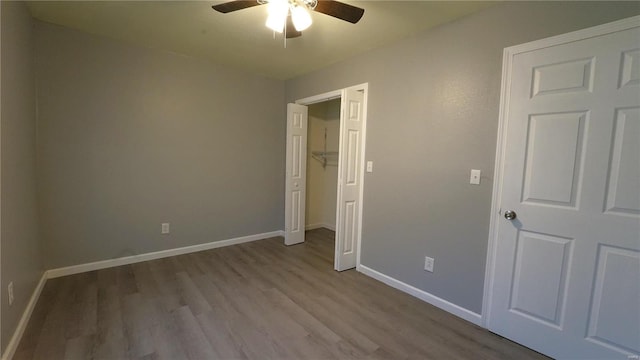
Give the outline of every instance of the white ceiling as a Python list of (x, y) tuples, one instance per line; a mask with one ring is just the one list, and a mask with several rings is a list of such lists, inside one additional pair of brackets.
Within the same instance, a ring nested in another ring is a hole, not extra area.
[(320, 13), (312, 13), (313, 25), (298, 38), (288, 40), (286, 50), (280, 33), (274, 40), (273, 32), (264, 26), (266, 18), (266, 6), (258, 6), (227, 14), (221, 14), (211, 9), (211, 5), (218, 4), (224, 1), (49, 1), (27, 2), (32, 15), (40, 20), (152, 48), (160, 49), (202, 58), (278, 79), (286, 79), (318, 69), (365, 51), (478, 11), (496, 3), (480, 1), (355, 1), (348, 0), (344, 2), (366, 9), (360, 22), (354, 25)]

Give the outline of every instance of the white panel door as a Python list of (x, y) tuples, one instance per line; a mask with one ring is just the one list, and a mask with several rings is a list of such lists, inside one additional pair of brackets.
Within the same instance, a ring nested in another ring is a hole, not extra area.
[(308, 114), (308, 108), (305, 106), (291, 103), (287, 105), (287, 133), (286, 152), (285, 227), (285, 245), (291, 245), (301, 243), (305, 241), (305, 209), (306, 187), (306, 161)]
[[(496, 224), (497, 228), (493, 283), (488, 325), (490, 330), (557, 359), (629, 359), (640, 354), (640, 30), (637, 26), (617, 31), (603, 31), (601, 35), (513, 55), (510, 70), (511, 81), (508, 85), (508, 104), (505, 109), (506, 138), (499, 219)], [(516, 212), (516, 219), (506, 219), (507, 211)]]
[(361, 181), (362, 163), (364, 107), (364, 93), (351, 89), (344, 89), (341, 101), (341, 106), (339, 160), (338, 179), (338, 195), (335, 250), (335, 259), (334, 266), (336, 270), (340, 271), (355, 268), (357, 259), (357, 242), (360, 230), (360, 194), (362, 187)]

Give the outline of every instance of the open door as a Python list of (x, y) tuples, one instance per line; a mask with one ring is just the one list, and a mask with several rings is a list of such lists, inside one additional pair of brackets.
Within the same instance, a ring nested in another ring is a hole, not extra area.
[(291, 103), (287, 105), (287, 128), (286, 151), (286, 190), (285, 199), (286, 203), (285, 208), (285, 245), (291, 245), (304, 242), (305, 238), (305, 208), (306, 186), (306, 161), (308, 114), (308, 108), (305, 106)]
[(361, 201), (360, 195), (362, 187), (362, 162), (364, 106), (364, 94), (354, 89), (343, 89), (341, 103), (340, 135), (338, 180), (338, 194), (336, 228), (335, 257), (334, 268), (339, 271), (350, 269), (356, 267), (357, 255), (357, 243), (360, 231)]
[(497, 229), (493, 259), (491, 299), (489, 309), (489, 330), (557, 359), (638, 359), (640, 355), (640, 93), (637, 63), (639, 59), (640, 17), (631, 19), (508, 49), (505, 53), (506, 78), (503, 84), (504, 127), (505, 131), (499, 197), (500, 218), (495, 218)]

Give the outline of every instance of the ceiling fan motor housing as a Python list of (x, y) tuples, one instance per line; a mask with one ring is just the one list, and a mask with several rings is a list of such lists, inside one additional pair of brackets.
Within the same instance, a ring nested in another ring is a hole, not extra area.
[[(273, 29), (278, 28), (282, 25), (283, 30), (286, 29), (286, 38), (292, 38), (301, 36), (301, 31), (295, 28), (297, 27), (302, 30), (311, 24), (311, 20), (307, 10), (312, 10), (355, 24), (361, 19), (364, 13), (364, 9), (357, 7), (335, 0), (235, 0), (211, 6), (213, 9), (222, 13), (228, 13), (244, 9), (277, 1), (283, 1), (285, 6), (288, 4), (288, 10), (284, 18), (276, 22), (274, 18), (272, 22), (278, 25), (268, 26)], [(296, 13), (303, 13), (297, 17), (299, 22), (307, 25), (305, 26), (294, 26), (292, 18)], [(283, 18), (282, 14), (277, 18)]]
[[(315, 9), (318, 3), (318, 0), (288, 0), (289, 4), (292, 6), (296, 6), (303, 5), (312, 10)], [(256, 0), (258, 4), (265, 4), (269, 3), (270, 0)]]

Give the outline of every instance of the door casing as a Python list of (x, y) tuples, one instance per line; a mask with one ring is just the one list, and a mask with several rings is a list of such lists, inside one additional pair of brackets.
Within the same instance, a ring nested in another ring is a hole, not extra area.
[[(360, 258), (361, 254), (362, 230), (363, 198), (364, 184), (366, 141), (367, 110), (368, 106), (367, 102), (368, 96), (368, 83), (361, 84), (335, 90), (304, 98), (295, 101), (294, 103), (306, 106), (343, 97), (344, 93), (347, 89), (359, 91), (363, 92), (364, 96), (363, 108), (362, 143), (359, 156), (360, 161), (358, 164), (360, 177), (359, 206), (359, 219), (357, 219), (358, 234), (356, 240), (356, 247), (357, 251), (356, 258), (356, 270), (360, 271), (361, 262)], [(336, 228), (339, 228), (343, 220), (337, 217), (336, 222)], [(338, 253), (334, 251), (334, 268), (337, 261)], [(338, 197), (335, 202), (338, 203), (341, 196), (341, 189), (338, 189)], [(340, 138), (340, 144), (344, 136), (341, 125)], [(341, 108), (341, 114), (344, 109)]]

